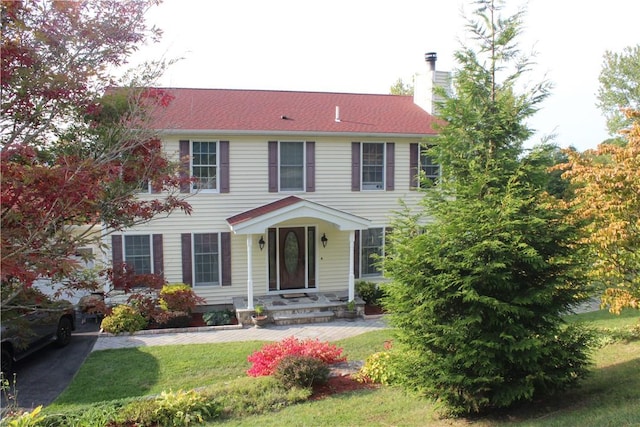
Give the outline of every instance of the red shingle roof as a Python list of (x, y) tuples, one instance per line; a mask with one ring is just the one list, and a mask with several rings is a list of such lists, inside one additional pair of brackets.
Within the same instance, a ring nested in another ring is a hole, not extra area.
[[(413, 103), (412, 96), (309, 92), (247, 90), (165, 88), (174, 98), (169, 107), (161, 112), (154, 124), (155, 128), (165, 130), (198, 130), (268, 132), (395, 134), (427, 135), (436, 133), (433, 124), (438, 120)], [(339, 107), (341, 122), (335, 122), (336, 108)]]
[(227, 222), (232, 226), (245, 221), (259, 217), (266, 214), (302, 201), (299, 197), (293, 196), (289, 196), (287, 197), (258, 207), (227, 218)]

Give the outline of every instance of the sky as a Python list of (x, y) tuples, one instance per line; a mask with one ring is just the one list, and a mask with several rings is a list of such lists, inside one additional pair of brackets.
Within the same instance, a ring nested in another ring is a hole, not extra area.
[[(147, 15), (148, 23), (159, 27), (164, 33), (160, 43), (144, 47), (132, 57), (131, 63), (135, 64), (145, 59), (182, 58), (168, 70), (158, 83), (163, 87), (282, 90), (386, 94), (399, 77), (409, 83), (414, 74), (426, 71), (425, 52), (438, 52), (437, 70), (450, 71), (460, 66), (454, 62), (454, 53), (467, 36), (463, 15), (470, 16), (473, 8), (472, 0), (320, 0), (165, 0), (160, 6), (152, 8)], [(625, 47), (640, 44), (640, 0), (610, 0), (603, 2), (576, 0), (507, 0), (508, 8), (526, 7), (523, 33), (519, 40), (519, 48), (526, 53), (535, 52), (536, 64), (525, 80), (535, 83), (545, 79), (553, 83), (552, 93), (528, 124), (537, 131), (527, 145), (532, 145), (548, 135), (555, 134), (555, 142), (562, 147), (572, 146), (580, 150), (594, 148), (608, 137), (605, 120), (596, 106), (599, 76), (605, 51), (621, 52)]]

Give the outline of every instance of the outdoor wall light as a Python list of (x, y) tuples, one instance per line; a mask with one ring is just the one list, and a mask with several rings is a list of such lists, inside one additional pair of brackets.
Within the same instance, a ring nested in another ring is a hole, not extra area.
[(260, 250), (261, 252), (264, 249), (265, 243), (263, 236), (261, 236), (258, 242)]
[(321, 238), (321, 241), (323, 248), (326, 248), (326, 246), (328, 242), (328, 238), (327, 238), (325, 233), (324, 232)]

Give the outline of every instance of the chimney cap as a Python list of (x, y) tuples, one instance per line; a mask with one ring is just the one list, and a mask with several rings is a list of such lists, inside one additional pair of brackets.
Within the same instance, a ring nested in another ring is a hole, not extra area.
[(435, 52), (429, 52), (425, 53), (425, 61), (428, 62), (435, 62), (437, 59), (437, 53)]

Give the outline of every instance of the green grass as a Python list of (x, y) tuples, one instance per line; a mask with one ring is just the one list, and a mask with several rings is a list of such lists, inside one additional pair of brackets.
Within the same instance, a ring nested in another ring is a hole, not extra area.
[(640, 310), (624, 309), (620, 315), (613, 315), (606, 310), (602, 310), (567, 316), (566, 318), (568, 322), (581, 322), (588, 323), (592, 326), (598, 328), (620, 328), (632, 326), (640, 321)]
[[(433, 403), (405, 393), (401, 389), (387, 387), (341, 394), (318, 401), (310, 401), (286, 407), (278, 411), (232, 419), (210, 425), (244, 426), (259, 424), (265, 426), (326, 426), (386, 426), (390, 425), (467, 426), (640, 426), (640, 340), (609, 343), (595, 352), (593, 375), (582, 383), (580, 387), (557, 396), (549, 397), (490, 417), (477, 419), (439, 419)], [(91, 353), (71, 384), (49, 409), (56, 410), (81, 407), (101, 401), (158, 394), (164, 390), (174, 390), (202, 387), (209, 391), (240, 384), (247, 387), (246, 371), (249, 367), (246, 357), (264, 343), (250, 342), (154, 347), (103, 351)], [(335, 342), (351, 360), (364, 360), (367, 356), (384, 348), (384, 342), (393, 338), (392, 331), (382, 330)], [(638, 311), (629, 310), (617, 317), (604, 311), (568, 316), (568, 322), (581, 321), (599, 329), (629, 328), (636, 324), (640, 318)]]
[(51, 406), (55, 407), (86, 404), (100, 401), (159, 394), (164, 390), (190, 389), (231, 380), (240, 377), (244, 377), (249, 366), (247, 356), (260, 347), (264, 343), (256, 341), (223, 344), (205, 344), (145, 347), (101, 351), (91, 353), (72, 382)]

